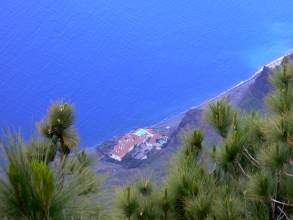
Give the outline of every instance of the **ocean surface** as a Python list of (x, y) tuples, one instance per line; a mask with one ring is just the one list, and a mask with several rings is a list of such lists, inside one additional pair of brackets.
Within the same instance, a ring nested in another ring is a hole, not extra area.
[(1, 0), (0, 5), (0, 128), (10, 127), (21, 130), (27, 137), (35, 133), (35, 123), (43, 118), (50, 104), (57, 100), (64, 100), (75, 104), (77, 118), (76, 125), (81, 136), (82, 146), (92, 146), (113, 136), (122, 134), (134, 128), (150, 125), (194, 106), (218, 94), (250, 76), (263, 65), (284, 54), (293, 47), (293, 0), (236, 0), (159, 0), (118, 0), (114, 1), (106, 0)]

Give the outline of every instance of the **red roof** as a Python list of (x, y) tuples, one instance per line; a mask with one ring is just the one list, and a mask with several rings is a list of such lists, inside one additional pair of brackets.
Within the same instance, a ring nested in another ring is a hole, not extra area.
[(159, 133), (154, 133), (154, 131), (150, 129), (146, 129), (146, 130), (149, 134), (144, 135), (146, 136), (137, 136), (134, 131), (134, 133), (129, 133), (121, 138), (115, 146), (112, 152), (112, 154), (117, 156), (121, 158), (121, 159), (127, 155), (129, 151), (133, 149), (135, 146), (136, 145), (141, 144), (150, 138), (149, 142), (152, 144), (155, 144), (157, 140), (158, 139), (162, 137)]

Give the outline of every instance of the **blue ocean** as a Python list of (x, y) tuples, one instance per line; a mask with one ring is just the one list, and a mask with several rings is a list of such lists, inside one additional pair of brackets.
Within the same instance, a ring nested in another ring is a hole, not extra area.
[(263, 65), (289, 51), (293, 46), (293, 0), (236, 0), (159, 0), (118, 0), (114, 1), (106, 0), (1, 0), (0, 5), (0, 128), (10, 127), (21, 130), (26, 137), (36, 133), (35, 123), (44, 117), (50, 104), (57, 100), (72, 102), (76, 109), (76, 125), (81, 137), (82, 147), (93, 146), (102, 141), (135, 128), (151, 125), (200, 103), (231, 87), (239, 82), (248, 78)]

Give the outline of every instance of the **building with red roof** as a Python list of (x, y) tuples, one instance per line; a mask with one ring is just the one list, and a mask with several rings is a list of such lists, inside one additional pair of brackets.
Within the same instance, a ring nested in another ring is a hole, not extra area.
[(127, 134), (118, 140), (117, 144), (115, 145), (110, 157), (118, 161), (122, 161), (125, 156), (130, 152), (137, 146), (144, 144), (148, 146), (156, 146), (158, 140), (162, 138), (163, 137), (160, 133), (156, 132), (152, 129), (138, 129), (133, 132), (131, 132)]

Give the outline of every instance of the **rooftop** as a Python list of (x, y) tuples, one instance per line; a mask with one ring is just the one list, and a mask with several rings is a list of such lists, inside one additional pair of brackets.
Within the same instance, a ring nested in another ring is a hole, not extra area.
[(118, 142), (114, 147), (111, 157), (114, 159), (118, 160), (122, 160), (129, 152), (133, 150), (135, 146), (144, 143), (149, 140), (149, 144), (154, 144), (158, 138), (162, 137), (160, 134), (151, 129), (138, 129), (133, 132), (131, 132), (127, 134), (118, 140)]

